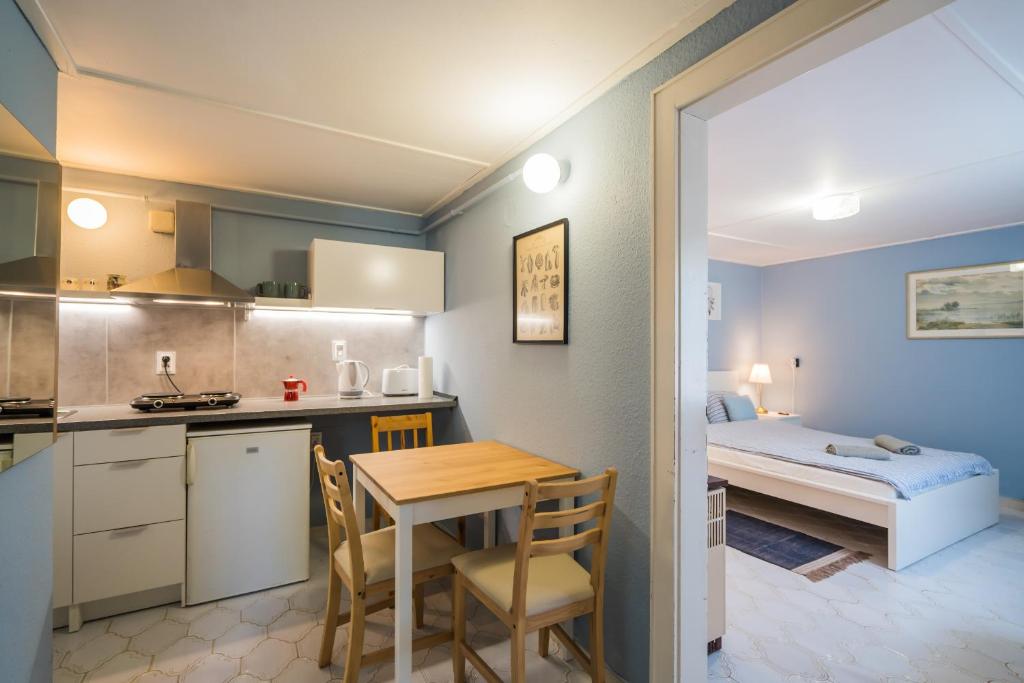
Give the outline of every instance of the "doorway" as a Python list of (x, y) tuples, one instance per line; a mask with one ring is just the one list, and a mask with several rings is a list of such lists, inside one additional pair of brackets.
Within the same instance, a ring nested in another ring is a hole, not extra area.
[[(709, 118), (948, 4), (948, 0), (914, 0), (896, 3), (885, 0), (801, 0), (658, 89), (653, 96), (653, 135), (652, 362), (651, 680), (704, 681), (707, 675), (707, 519), (707, 444), (706, 439), (708, 246), (707, 242), (708, 122)], [(676, 597), (671, 602), (661, 598), (669, 593)]]

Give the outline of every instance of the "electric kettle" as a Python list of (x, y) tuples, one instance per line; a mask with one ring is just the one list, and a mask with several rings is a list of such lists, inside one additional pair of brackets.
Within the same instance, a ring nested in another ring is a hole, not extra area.
[(338, 393), (340, 398), (361, 398), (370, 376), (369, 368), (364, 362), (356, 360), (344, 360), (336, 363), (338, 375)]

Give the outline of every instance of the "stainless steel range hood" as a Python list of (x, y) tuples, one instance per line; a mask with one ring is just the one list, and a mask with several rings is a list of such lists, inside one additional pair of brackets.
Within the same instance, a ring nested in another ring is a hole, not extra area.
[(175, 247), (176, 267), (141, 279), (112, 290), (111, 295), (117, 298), (132, 299), (140, 302), (237, 305), (253, 304), (255, 300), (252, 295), (211, 270), (212, 260), (212, 210), (210, 205), (196, 202), (177, 201), (175, 209)]

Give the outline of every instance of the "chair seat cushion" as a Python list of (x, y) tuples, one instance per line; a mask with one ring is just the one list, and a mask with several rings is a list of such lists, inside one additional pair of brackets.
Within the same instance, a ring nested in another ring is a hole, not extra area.
[[(424, 524), (413, 527), (413, 571), (417, 572), (449, 564), (454, 556), (466, 552), (465, 548), (432, 524)], [(367, 584), (394, 579), (395, 526), (385, 528), (361, 535), (365, 579)], [(340, 544), (334, 554), (335, 561), (338, 567), (348, 575), (352, 575), (348, 544), (347, 540)]]
[[(529, 560), (526, 597), (526, 614), (532, 616), (593, 597), (594, 593), (589, 573), (568, 554), (534, 557)], [(516, 552), (516, 544), (509, 544), (459, 555), (452, 560), (457, 570), (504, 610), (511, 611), (513, 598), (513, 580)]]

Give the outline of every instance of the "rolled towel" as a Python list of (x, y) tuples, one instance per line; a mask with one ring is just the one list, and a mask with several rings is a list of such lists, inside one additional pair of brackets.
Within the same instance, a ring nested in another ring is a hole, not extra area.
[(877, 460), (891, 460), (890, 453), (883, 449), (870, 446), (863, 446), (851, 444), (830, 444), (824, 449), (828, 453), (834, 455), (846, 457), (856, 457)]
[(890, 452), (908, 455), (919, 455), (921, 451), (920, 447), (908, 441), (902, 440), (890, 435), (883, 434), (875, 437), (874, 442), (876, 445)]

